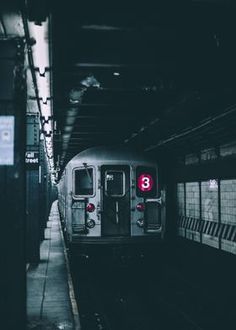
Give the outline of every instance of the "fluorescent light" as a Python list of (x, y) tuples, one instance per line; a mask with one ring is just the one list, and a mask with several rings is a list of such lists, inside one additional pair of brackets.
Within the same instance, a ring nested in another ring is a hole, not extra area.
[(46, 103), (43, 102), (43, 98), (42, 100), (41, 105), (41, 112), (42, 116), (46, 119), (44, 120), (48, 120), (48, 119), (51, 115), (51, 101), (49, 100), (48, 99)]
[(44, 147), (47, 154), (49, 158), (47, 163), (52, 171), (54, 167), (53, 154), (53, 136), (48, 136), (53, 130), (53, 119), (49, 120), (50, 117), (52, 117), (52, 111), (51, 92), (50, 88), (51, 78), (50, 66), (49, 55), (49, 21), (47, 17), (47, 20), (40, 25), (37, 25), (33, 22), (28, 22), (29, 31), (30, 37), (36, 39), (36, 44), (32, 46), (32, 53), (33, 59), (37, 82), (38, 91), (38, 95), (40, 99), (41, 116), (43, 117), (46, 122), (42, 122), (43, 126), (42, 128), (46, 135), (44, 135), (45, 142)]
[(45, 124), (44, 122), (44, 127), (43, 128), (47, 135), (48, 134), (51, 132), (52, 132), (52, 124), (50, 120), (47, 124), (47, 121)]
[(37, 75), (37, 81), (39, 93), (39, 97), (42, 98), (44, 104), (48, 103), (47, 102), (47, 99), (50, 98), (50, 83), (48, 78), (47, 75), (43, 77), (42, 77), (39, 75)]
[(31, 37), (32, 37), (36, 40), (36, 44), (32, 47), (34, 62), (34, 66), (39, 69), (39, 74), (44, 76), (46, 68), (49, 67), (49, 55), (48, 34), (48, 19), (40, 25), (37, 25), (32, 22), (29, 22), (29, 29)]

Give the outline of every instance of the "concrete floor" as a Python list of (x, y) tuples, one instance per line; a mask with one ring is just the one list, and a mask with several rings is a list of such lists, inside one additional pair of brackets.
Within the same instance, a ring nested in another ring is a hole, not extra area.
[(73, 300), (73, 291), (70, 278), (70, 273), (68, 273), (68, 267), (67, 258), (64, 252), (65, 249), (59, 220), (59, 217), (56, 200), (52, 206), (47, 227), (45, 234), (45, 239), (42, 243), (40, 249), (40, 263), (36, 265), (30, 265), (27, 274), (27, 308), (28, 324), (27, 329), (45, 329), (49, 330), (54, 329), (64, 329), (69, 330), (80, 329), (79, 320), (76, 306)]

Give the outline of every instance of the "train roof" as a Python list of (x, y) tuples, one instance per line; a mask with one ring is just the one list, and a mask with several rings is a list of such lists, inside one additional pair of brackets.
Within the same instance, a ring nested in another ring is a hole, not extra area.
[(79, 153), (71, 159), (67, 165), (71, 165), (73, 166), (85, 163), (90, 164), (100, 164), (105, 162), (107, 164), (115, 161), (119, 162), (123, 161), (125, 163), (138, 163), (136, 162), (145, 163), (154, 163), (156, 162), (145, 154), (137, 152), (128, 148), (118, 146), (108, 147), (100, 146), (98, 147), (93, 147), (85, 150)]

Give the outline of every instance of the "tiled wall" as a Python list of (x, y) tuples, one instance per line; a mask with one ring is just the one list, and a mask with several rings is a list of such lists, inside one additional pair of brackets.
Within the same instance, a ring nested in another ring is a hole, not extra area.
[(188, 217), (199, 218), (200, 213), (199, 200), (199, 186), (198, 182), (189, 182), (191, 183), (186, 183), (186, 199), (185, 204), (186, 202), (186, 216)]
[(178, 208), (177, 206), (178, 210), (178, 214), (179, 216), (184, 215), (185, 215), (185, 199), (184, 195), (185, 185), (184, 183), (178, 183), (177, 186), (177, 192), (178, 200), (177, 198)]
[(216, 180), (209, 180), (211, 181), (207, 181), (201, 182), (201, 210), (202, 210), (201, 214), (201, 218), (204, 220), (214, 221), (218, 221), (218, 181)]
[(224, 223), (229, 224), (236, 225), (236, 180), (222, 180), (221, 183), (221, 222)]
[(194, 240), (204, 244), (236, 254), (236, 179), (226, 180), (210, 179), (212, 180), (197, 182), (181, 182), (177, 184), (177, 205), (179, 218), (178, 229), (178, 234), (188, 239)]

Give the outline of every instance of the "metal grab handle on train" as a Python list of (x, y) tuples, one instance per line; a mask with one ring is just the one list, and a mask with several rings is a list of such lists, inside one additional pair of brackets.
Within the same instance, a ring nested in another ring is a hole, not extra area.
[(119, 205), (117, 200), (116, 203), (116, 224), (119, 224)]
[(103, 212), (103, 187), (101, 184), (100, 189), (100, 204), (101, 202), (100, 208), (100, 212)]

